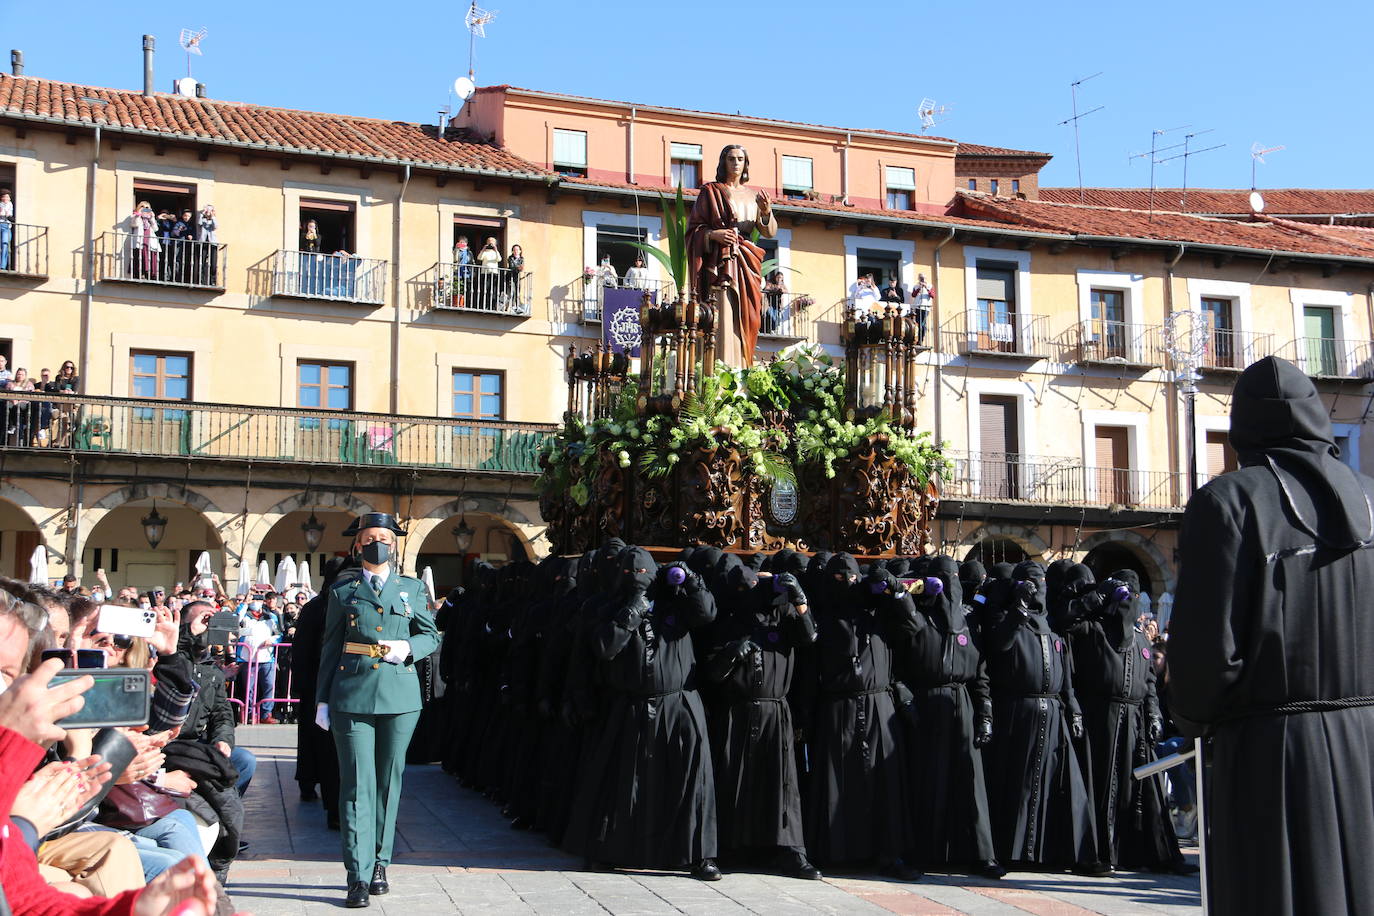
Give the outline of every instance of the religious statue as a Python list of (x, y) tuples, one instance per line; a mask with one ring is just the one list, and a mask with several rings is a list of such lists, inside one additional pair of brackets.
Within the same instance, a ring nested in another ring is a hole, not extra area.
[(737, 369), (751, 366), (762, 319), (762, 263), (765, 252), (748, 238), (756, 228), (761, 236), (773, 238), (778, 228), (766, 193), (749, 189), (749, 156), (741, 145), (728, 145), (721, 150), (715, 181), (704, 184), (688, 218), (686, 238), (692, 291), (700, 301), (713, 301), (717, 308), (717, 360)]

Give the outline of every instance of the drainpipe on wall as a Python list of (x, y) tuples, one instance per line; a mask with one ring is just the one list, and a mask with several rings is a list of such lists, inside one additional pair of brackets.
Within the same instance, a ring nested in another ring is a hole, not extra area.
[(842, 197), (841, 202), (845, 205), (849, 205), (849, 150), (852, 140), (851, 132), (846, 131), (845, 146), (841, 151), (842, 163)]
[[(1194, 456), (1185, 453), (1189, 450), (1192, 434), (1183, 428), (1184, 422), (1180, 415), (1182, 405), (1177, 380), (1171, 387), (1172, 408), (1167, 414), (1173, 421), (1176, 444), (1175, 455), (1175, 469), (1172, 473), (1181, 473), (1192, 466)], [(1175, 267), (1186, 251), (1186, 245), (1180, 244), (1177, 252), (1171, 260), (1166, 263), (1165, 280), (1165, 300), (1166, 318), (1174, 312), (1174, 300), (1173, 287)]]
[(628, 164), (627, 175), (629, 184), (636, 184), (635, 159), (635, 133), (634, 131), (637, 111), (636, 106), (630, 106), (630, 117), (628, 127), (628, 155), (629, 159)]
[(396, 200), (393, 219), (393, 274), (392, 281), (394, 305), (391, 356), (391, 378), (389, 402), (389, 412), (394, 415), (399, 413), (400, 361), (400, 341), (402, 304), (401, 297), (401, 281), (400, 274), (402, 250), (401, 216), (402, 204), (411, 176), (411, 166), (407, 164), (404, 170), (404, 179)]
[(81, 326), (78, 364), (81, 368), (78, 386), (79, 393), (84, 394), (88, 391), (90, 371), (91, 345), (91, 321), (96, 273), (94, 228), (95, 224), (96, 189), (101, 143), (101, 125), (97, 122), (94, 126), (94, 150), (88, 177), (85, 238), (86, 242), (85, 272), (86, 280), (80, 319)]
[(942, 440), (942, 403), (943, 399), (942, 380), (942, 361), (938, 341), (939, 318), (941, 306), (939, 273), (941, 264), (940, 252), (945, 245), (952, 241), (956, 232), (952, 226), (945, 237), (933, 248), (932, 287), (934, 293), (931, 312), (928, 321), (927, 333), (932, 334), (932, 339), (937, 345), (930, 350), (935, 354), (934, 360), (935, 408), (933, 437), (937, 446)]

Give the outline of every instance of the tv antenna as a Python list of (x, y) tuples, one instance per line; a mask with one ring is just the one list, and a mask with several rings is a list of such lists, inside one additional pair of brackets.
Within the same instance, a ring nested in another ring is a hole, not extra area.
[(476, 0), (472, 0), (468, 11), (465, 16), (465, 23), (470, 33), (470, 62), (468, 80), (475, 80), (475, 39), (479, 37), (485, 38), (485, 26), (495, 18), (499, 11), (493, 10), (489, 11), (477, 6)]
[(1257, 164), (1265, 164), (1264, 156), (1276, 152), (1284, 150), (1287, 147), (1280, 145), (1264, 148), (1258, 141), (1252, 144), (1251, 151), (1252, 164), (1251, 187), (1252, 191), (1256, 190), (1256, 168)]
[(1162, 148), (1157, 148), (1157, 143), (1160, 137), (1180, 129), (1186, 129), (1192, 125), (1184, 125), (1166, 129), (1154, 129), (1151, 133), (1151, 148), (1149, 153), (1139, 153), (1128, 156), (1128, 163), (1136, 159), (1149, 156), (1150, 166), (1149, 209), (1151, 222), (1154, 210), (1154, 197), (1156, 188), (1155, 177), (1155, 167), (1162, 161), (1157, 159), (1157, 153), (1179, 148), (1185, 144), (1176, 144)]
[(185, 50), (187, 57), (187, 76), (192, 77), (191, 64), (191, 55), (204, 56), (200, 46), (208, 33), (208, 29), (204, 27), (197, 30), (185, 28), (180, 31), (179, 44)]
[(952, 110), (952, 106), (939, 105), (932, 99), (927, 97), (922, 99), (918, 106), (918, 114), (923, 134), (936, 124), (946, 120), (945, 116)]
[(1190, 150), (1191, 139), (1211, 132), (1215, 129), (1200, 130), (1185, 135), (1183, 153), (1160, 160), (1162, 164), (1182, 157), (1183, 161), (1183, 178), (1182, 199), (1180, 203), (1182, 210), (1186, 213), (1187, 203), (1188, 184), (1187, 177), (1188, 161), (1192, 156), (1222, 148), (1227, 144), (1220, 144), (1198, 150)]
[(1080, 114), (1077, 108), (1076, 92), (1078, 87), (1083, 83), (1102, 75), (1101, 71), (1090, 76), (1078, 80), (1071, 83), (1071, 90), (1073, 106), (1073, 117), (1060, 122), (1058, 126), (1072, 125), (1074, 130), (1075, 151), (1080, 203), (1085, 202), (1085, 194), (1083, 184), (1081, 166), (1081, 151), (1079, 139), (1079, 121), (1084, 118), (1106, 107), (1101, 105)]

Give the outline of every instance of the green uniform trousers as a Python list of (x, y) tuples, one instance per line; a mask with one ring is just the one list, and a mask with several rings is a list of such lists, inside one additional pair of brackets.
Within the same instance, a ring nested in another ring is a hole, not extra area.
[(344, 862), (349, 882), (370, 882), (376, 864), (387, 866), (391, 861), (397, 816), (400, 803), (406, 752), (420, 715), (418, 711), (405, 713), (373, 715), (330, 711), (331, 729), (338, 752), (340, 779), (340, 818)]

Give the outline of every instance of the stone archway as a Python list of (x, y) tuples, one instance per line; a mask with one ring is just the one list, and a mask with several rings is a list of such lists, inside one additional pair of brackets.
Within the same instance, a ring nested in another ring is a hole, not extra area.
[(408, 535), (403, 546), (404, 569), (413, 574), (418, 573), (417, 564), (424, 544), (436, 530), (446, 523), (451, 525), (464, 516), (486, 516), (501, 522), (519, 542), (527, 557), (538, 559), (537, 545), (545, 528), (543, 521), (517, 504), (525, 501), (470, 494), (433, 507), (423, 515), (409, 520)]
[(1022, 548), (1030, 559), (1042, 562), (1052, 548), (1034, 529), (1024, 526), (1000, 523), (988, 523), (975, 530), (960, 543), (960, 550), (964, 551), (985, 540), (994, 539), (1004, 539), (1014, 542)]
[[(255, 571), (258, 557), (273, 530), (290, 514), (304, 510), (331, 509), (354, 516), (376, 511), (372, 505), (350, 494), (331, 490), (310, 490), (294, 494), (281, 500), (263, 512), (252, 514), (244, 526), (244, 532), (238, 539), (239, 543), (231, 545), (239, 552), (234, 569), (235, 579), (244, 574), (251, 576)], [(316, 576), (320, 570), (315, 569)]]
[(1109, 544), (1129, 550), (1140, 562), (1157, 588), (1158, 594), (1152, 596), (1156, 598), (1165, 592), (1174, 593), (1177, 585), (1176, 571), (1163, 552), (1154, 542), (1134, 531), (1097, 532), (1084, 539), (1078, 546), (1079, 556), (1084, 557), (1095, 548)]
[[(208, 553), (212, 571), (224, 578), (231, 555), (222, 532), (237, 515), (225, 512), (203, 494), (174, 483), (137, 484), (116, 489), (90, 504), (81, 514), (79, 555), (82, 567), (105, 568), (111, 585), (117, 589), (126, 585), (143, 588), (159, 585), (170, 590), (178, 583), (190, 583), (194, 577), (194, 562), (201, 553)], [(162, 539), (155, 548), (147, 541), (139, 518), (154, 507), (167, 521)]]
[[(28, 582), (32, 570), (31, 561), (37, 547), (51, 543), (39, 519), (35, 518), (32, 509), (36, 506), (32, 496), (19, 488), (8, 485), (0, 485), (0, 575)], [(48, 549), (49, 577), (65, 574), (64, 562), (55, 551)]]

